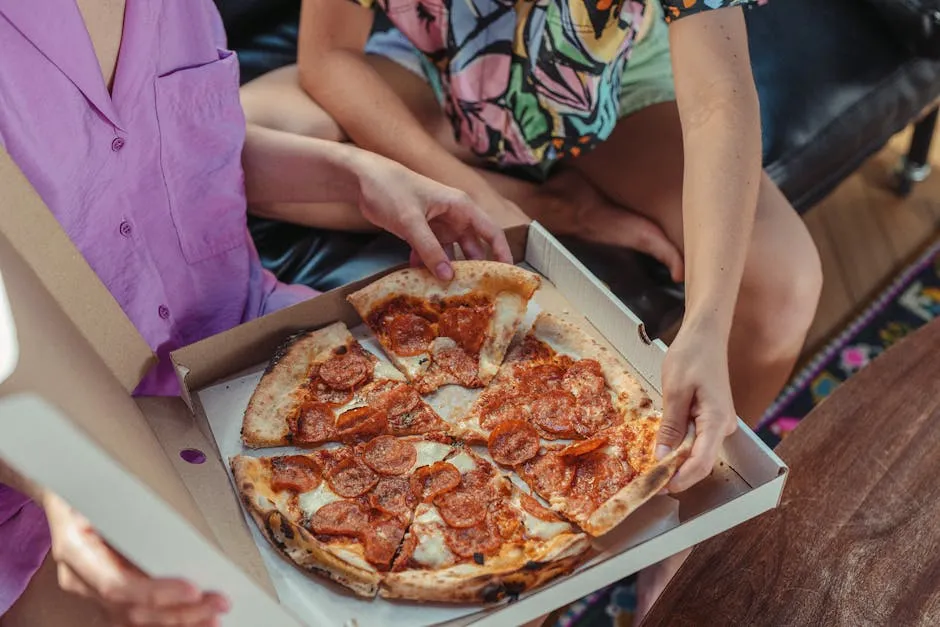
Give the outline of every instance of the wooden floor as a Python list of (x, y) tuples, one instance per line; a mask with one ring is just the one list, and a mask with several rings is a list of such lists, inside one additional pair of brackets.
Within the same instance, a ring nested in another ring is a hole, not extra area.
[(805, 215), (805, 221), (820, 251), (825, 281), (821, 300), (815, 321), (807, 339), (804, 356), (811, 354), (844, 325), (856, 312), (870, 301), (886, 283), (940, 231), (940, 136), (935, 139), (931, 158), (935, 171), (927, 180), (919, 184), (908, 198), (900, 199), (889, 188), (892, 170), (907, 147), (910, 134), (906, 132), (895, 137), (885, 149), (867, 161), (861, 169), (848, 179), (830, 196)]

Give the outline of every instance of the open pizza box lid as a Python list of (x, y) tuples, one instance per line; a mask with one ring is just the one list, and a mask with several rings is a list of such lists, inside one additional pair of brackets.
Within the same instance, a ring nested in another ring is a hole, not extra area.
[[(352, 328), (360, 322), (344, 296), (367, 281), (336, 290), (177, 351), (172, 357), (184, 385), (184, 399), (133, 399), (129, 394), (152, 361), (151, 352), (32, 190), (0, 151), (0, 179), (4, 187), (0, 208), (0, 456), (23, 475), (61, 495), (88, 518), (105, 539), (145, 571), (157, 576), (184, 576), (205, 589), (223, 591), (234, 603), (225, 625), (408, 625), (519, 625), (772, 508), (778, 503), (787, 471), (782, 462), (745, 427), (726, 441), (722, 460), (712, 477), (678, 498), (657, 497), (611, 533), (595, 541), (592, 556), (578, 571), (516, 600), (491, 607), (452, 607), (362, 600), (271, 558), (272, 548), (255, 540), (231, 484), (207, 410), (209, 397), (238, 403), (224, 394), (225, 387), (258, 370), (289, 333), (342, 320)], [(538, 299), (542, 308), (558, 308), (580, 320), (587, 330), (622, 354), (652, 392), (658, 391), (664, 345), (646, 340), (641, 323), (539, 225), (516, 226), (507, 231), (516, 258), (547, 279)], [(304, 579), (309, 598), (299, 601), (285, 584), (285, 577)], [(240, 412), (230, 418), (240, 424)]]

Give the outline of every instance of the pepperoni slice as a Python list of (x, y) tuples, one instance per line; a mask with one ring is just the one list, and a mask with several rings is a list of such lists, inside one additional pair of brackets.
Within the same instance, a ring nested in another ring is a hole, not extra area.
[(475, 554), (490, 555), (497, 552), (502, 543), (498, 535), (485, 522), (475, 526), (464, 528), (445, 528), (444, 534), (446, 543), (453, 553), (463, 558), (472, 558)]
[(369, 494), (369, 502), (372, 507), (389, 515), (400, 517), (405, 520), (409, 518), (413, 507), (416, 503), (416, 499), (407, 480), (400, 477), (382, 477)]
[(385, 321), (385, 330), (388, 335), (390, 349), (396, 354), (402, 356), (415, 356), (427, 352), (430, 344), (436, 336), (432, 323), (420, 316), (410, 313), (400, 313)]
[(314, 533), (330, 535), (359, 536), (368, 524), (369, 520), (368, 512), (359, 504), (354, 501), (334, 501), (322, 507), (311, 516), (309, 526)]
[(388, 426), (392, 433), (396, 435), (410, 435), (423, 434), (435, 431), (442, 431), (447, 425), (434, 412), (429, 406), (419, 406), (418, 408), (410, 412), (402, 414), (388, 420)]
[(576, 435), (575, 420), (578, 414), (575, 397), (565, 390), (554, 390), (543, 394), (532, 402), (530, 412), (532, 422), (545, 432), (550, 438), (569, 437)]
[(562, 380), (562, 385), (574, 394), (579, 400), (604, 394), (606, 385), (600, 365), (595, 359), (583, 359), (574, 363), (567, 371)]
[(372, 564), (388, 569), (404, 536), (405, 529), (400, 520), (394, 517), (389, 516), (370, 521), (368, 525), (363, 531), (362, 535), (365, 547), (365, 559)]
[(410, 470), (417, 460), (417, 452), (413, 443), (409, 441), (398, 439), (392, 436), (387, 435), (375, 438), (365, 445), (363, 451), (363, 459), (366, 464), (379, 474), (388, 475), (400, 475)]
[(519, 355), (519, 361), (525, 362), (536, 361), (544, 361), (550, 359), (554, 356), (554, 352), (549, 345), (528, 334), (524, 339), (520, 348)]
[(519, 386), (528, 391), (536, 393), (542, 393), (559, 387), (563, 378), (565, 371), (561, 366), (552, 363), (531, 365), (527, 364), (521, 365), (516, 368), (515, 375), (516, 381)]
[(482, 347), (493, 311), (493, 304), (475, 306), (460, 306), (447, 308), (440, 317), (438, 331), (439, 336), (452, 338), (464, 351), (470, 354), (478, 354)]
[(374, 487), (378, 481), (378, 476), (357, 458), (347, 457), (334, 465), (327, 476), (327, 481), (334, 492), (340, 496), (348, 498), (354, 498), (366, 493)]
[(418, 539), (416, 535), (412, 533), (403, 542), (391, 570), (397, 572), (413, 566), (412, 559), (414, 552), (417, 547)]
[(495, 427), (491, 433), (487, 445), (493, 460), (502, 465), (513, 466), (520, 464), (534, 457), (538, 452), (541, 444), (538, 432), (528, 423), (518, 420), (502, 422)]
[(422, 403), (422, 399), (414, 388), (406, 384), (400, 384), (383, 397), (383, 402), (390, 420), (414, 410)]
[(556, 522), (560, 521), (560, 517), (554, 512), (543, 506), (539, 501), (527, 494), (522, 494), (520, 501), (522, 509), (531, 515), (541, 520), (552, 522)]
[(582, 496), (587, 496), (593, 503), (601, 503), (605, 501), (620, 489), (632, 476), (632, 470), (616, 458), (601, 451), (596, 451), (577, 458), (574, 481), (571, 487), (571, 493)]
[(560, 450), (559, 453), (561, 456), (569, 459), (585, 455), (594, 451), (607, 443), (607, 436), (601, 436), (573, 443)]
[(313, 400), (330, 405), (337, 406), (343, 405), (351, 401), (353, 397), (353, 390), (338, 390), (331, 387), (319, 378), (311, 382), (309, 386)]
[(316, 488), (321, 482), (321, 469), (315, 460), (303, 455), (291, 455), (293, 456), (276, 457), (271, 460), (272, 475), (271, 488), (276, 491), (287, 490), (292, 490), (299, 493), (307, 492)]
[(301, 406), (291, 440), (296, 444), (317, 444), (330, 440), (333, 433), (334, 415), (332, 410), (326, 405), (322, 403), (308, 403)]
[(348, 410), (337, 417), (336, 422), (337, 433), (340, 439), (346, 440), (351, 439), (364, 439), (387, 432), (387, 418), (385, 412), (366, 406)]
[(359, 350), (350, 350), (342, 346), (338, 351), (319, 367), (319, 377), (332, 388), (338, 390), (350, 390), (360, 385), (371, 377), (374, 366), (373, 362)]
[(485, 500), (480, 498), (479, 495), (465, 491), (452, 491), (438, 496), (434, 501), (443, 520), (450, 526), (456, 528), (468, 528), (479, 524), (485, 520), (486, 516)]
[(618, 415), (608, 395), (603, 394), (598, 396), (584, 399), (580, 404), (574, 422), (574, 427), (578, 434), (584, 436), (591, 436), (611, 426), (617, 418)]
[(500, 394), (491, 394), (491, 399), (484, 406), (479, 418), (480, 426), (486, 430), (490, 430), (500, 423), (506, 421), (517, 421), (524, 420), (525, 416), (525, 411), (521, 405), (522, 399), (514, 398), (508, 398), (506, 393)]
[(490, 522), (503, 541), (511, 540), (517, 537), (522, 526), (522, 521), (518, 512), (503, 502), (497, 502), (493, 507), (490, 513)]
[(529, 485), (539, 494), (545, 497), (566, 492), (573, 482), (574, 476), (574, 469), (559, 455), (555, 452), (550, 452), (526, 462), (523, 466), (521, 473)]
[(421, 501), (430, 500), (440, 495), (453, 490), (457, 488), (461, 481), (460, 471), (453, 465), (447, 462), (440, 461), (428, 466), (417, 469), (410, 479), (411, 487), (414, 494)]
[(469, 387), (476, 385), (478, 382), (478, 361), (460, 347), (444, 348), (434, 354), (434, 361), (442, 368), (449, 373), (462, 385)]

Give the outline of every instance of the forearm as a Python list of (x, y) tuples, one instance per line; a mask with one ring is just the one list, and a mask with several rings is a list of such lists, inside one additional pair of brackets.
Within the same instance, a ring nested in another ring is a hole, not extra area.
[(302, 86), (340, 125), (355, 144), (365, 149), (390, 158), (421, 174), (442, 183), (470, 193), (486, 184), (481, 176), (450, 153), (428, 133), (385, 80), (367, 63), (361, 53), (343, 49), (335, 49), (318, 53), (316, 60), (307, 67), (302, 62), (300, 73)]
[(670, 29), (677, 99), (683, 134), (684, 156), (683, 211), (687, 301), (685, 325), (708, 326), (709, 332), (725, 337), (729, 335), (754, 221), (761, 178), (761, 142), (759, 104), (750, 68), (744, 19), (740, 8), (726, 8), (695, 15), (678, 21)]
[(761, 176), (761, 155), (759, 115), (756, 96), (742, 94), (739, 92), (710, 111), (702, 111), (702, 119), (684, 121), (685, 170), (683, 188), (684, 243), (686, 255), (687, 319), (696, 323), (707, 323), (725, 337), (729, 333), (752, 231)]
[(33, 483), (18, 473), (0, 458), (0, 484), (4, 484), (30, 497), (36, 502), (41, 504), (43, 500), (44, 490), (39, 486)]

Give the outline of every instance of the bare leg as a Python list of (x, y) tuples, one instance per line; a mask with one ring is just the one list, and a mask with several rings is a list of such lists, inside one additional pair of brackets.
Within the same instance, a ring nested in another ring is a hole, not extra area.
[(13, 606), (0, 620), (0, 627), (69, 627), (77, 625), (84, 627), (107, 627), (114, 624), (97, 605), (92, 602), (66, 592), (59, 587), (56, 574), (56, 564), (50, 554), (33, 578), (24, 593)]

